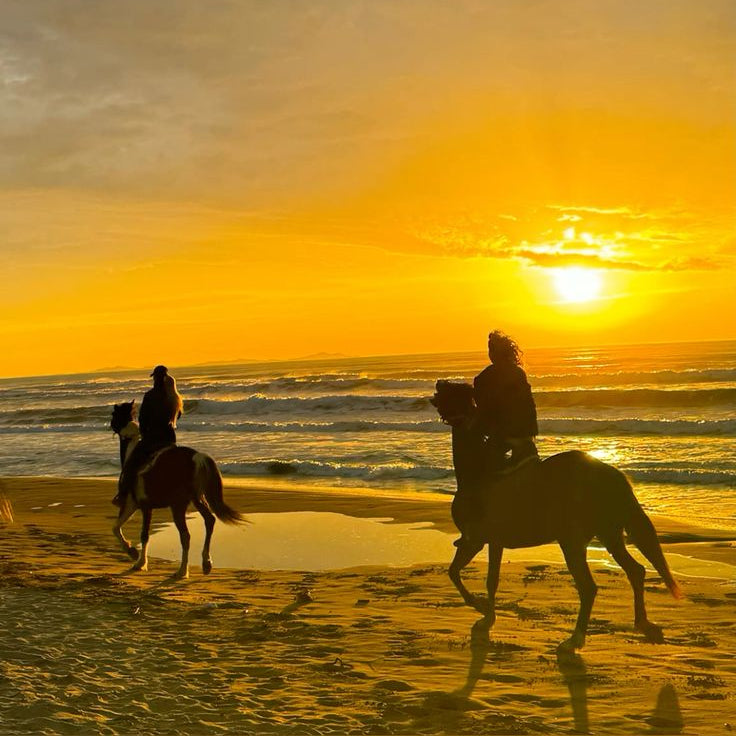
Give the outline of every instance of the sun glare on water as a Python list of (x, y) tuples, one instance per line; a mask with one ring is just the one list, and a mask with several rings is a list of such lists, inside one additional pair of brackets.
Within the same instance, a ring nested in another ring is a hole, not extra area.
[(569, 267), (555, 270), (553, 275), (554, 287), (563, 301), (571, 303), (583, 303), (596, 299), (600, 294), (602, 282), (600, 274), (596, 270), (580, 267)]

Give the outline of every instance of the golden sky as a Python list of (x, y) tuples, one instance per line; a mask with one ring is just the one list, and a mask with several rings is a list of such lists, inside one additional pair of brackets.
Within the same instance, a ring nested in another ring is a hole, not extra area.
[(289, 358), (325, 351), (356, 355), (484, 349), (487, 331), (498, 327), (514, 335), (523, 347), (736, 338), (736, 72), (736, 5), (730, 0), (380, 0), (274, 1), (128, 0), (123, 3), (26, 0), (0, 8), (0, 91), (4, 113), (0, 121), (0, 254), (4, 283), (0, 295), (1, 376), (69, 372), (112, 366), (178, 365), (242, 358)]

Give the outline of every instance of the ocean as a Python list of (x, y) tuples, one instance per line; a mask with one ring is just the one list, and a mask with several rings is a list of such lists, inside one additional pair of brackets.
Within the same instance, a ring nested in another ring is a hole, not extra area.
[[(469, 380), (488, 363), (483, 352), (169, 367), (185, 400), (185, 412), (178, 426), (178, 442), (213, 455), (227, 480), (244, 483), (256, 478), (277, 488), (287, 484), (357, 487), (396, 492), (453, 493), (454, 487), (449, 428), (441, 423), (429, 402), (436, 379)], [(736, 529), (736, 341), (582, 348), (528, 349), (524, 358), (538, 408), (540, 433), (537, 444), (543, 457), (568, 449), (582, 449), (626, 472), (647, 511), (719, 528)], [(118, 476), (118, 443), (108, 426), (113, 403), (140, 399), (150, 385), (147, 369), (0, 380), (0, 474), (7, 476)]]

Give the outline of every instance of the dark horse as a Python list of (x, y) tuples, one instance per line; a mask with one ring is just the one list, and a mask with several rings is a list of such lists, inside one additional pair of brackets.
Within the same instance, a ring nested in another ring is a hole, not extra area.
[[(203, 517), (206, 531), (202, 555), (202, 568), (205, 575), (211, 571), (210, 544), (216, 517), (225, 523), (233, 524), (244, 521), (244, 517), (224, 502), (222, 478), (213, 458), (189, 448), (173, 445), (157, 452), (143, 467), (134, 493), (129, 493), (119, 512), (113, 531), (130, 557), (135, 560), (132, 570), (146, 570), (150, 528), (153, 509), (171, 507), (174, 522), (179, 532), (182, 549), (181, 565), (173, 577), (188, 578), (188, 562), (190, 538), (185, 516), (191, 502)], [(112, 414), (111, 427), (119, 437), (121, 466), (140, 438), (140, 432), (135, 419), (134, 402), (115, 404)], [(122, 526), (139, 507), (142, 513), (141, 544), (140, 554), (123, 534)]]
[[(634, 626), (651, 642), (663, 642), (662, 629), (647, 619), (644, 600), (645, 568), (627, 552), (623, 530), (657, 571), (674, 596), (681, 597), (681, 592), (669, 569), (652, 523), (639, 504), (627, 479), (622, 472), (581, 451), (570, 451), (557, 454), (542, 461), (534, 460), (507, 474), (490, 475), (484, 466), (483, 437), (473, 426), (474, 406), (472, 385), (438, 381), (432, 401), (444, 421), (452, 426), (453, 459), (458, 488), (452, 503), (452, 518), (462, 535), (448, 573), (466, 603), (485, 615), (489, 626), (495, 621), (495, 600), (503, 549), (530, 547), (558, 541), (579, 594), (580, 608), (573, 635), (560, 646), (575, 649), (583, 646), (597, 588), (587, 562), (587, 544), (596, 536), (626, 573), (634, 593)], [(487, 600), (468, 591), (461, 580), (461, 571), (487, 544), (488, 548)]]

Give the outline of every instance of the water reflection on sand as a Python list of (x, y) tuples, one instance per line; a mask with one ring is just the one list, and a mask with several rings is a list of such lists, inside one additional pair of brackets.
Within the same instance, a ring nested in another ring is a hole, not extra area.
[[(434, 529), (430, 523), (396, 523), (390, 518), (360, 518), (337, 513), (300, 511), (292, 512), (248, 514), (249, 524), (232, 528), (218, 522), (213, 539), (213, 556), (216, 566), (242, 569), (323, 571), (370, 565), (398, 567), (426, 563), (448, 564), (454, 553), (453, 541), (458, 537)], [(153, 535), (151, 543), (152, 555), (165, 559), (178, 560), (180, 553), (179, 536), (173, 524), (168, 524)], [(546, 545), (532, 549), (504, 551), (504, 560), (522, 560), (563, 563), (562, 554), (556, 545)], [(192, 534), (190, 562), (195, 564), (203, 539), (203, 526), (198, 514), (189, 516), (189, 527)], [(606, 555), (590, 550), (590, 560)], [(477, 559), (488, 559), (484, 551)]]
[[(213, 557), (215, 566), (240, 569), (324, 571), (371, 565), (396, 567), (428, 563), (448, 564), (454, 553), (453, 541), (459, 536), (438, 531), (428, 523), (394, 523), (392, 519), (360, 518), (337, 513), (302, 511), (298, 512), (256, 513), (248, 515), (249, 524), (232, 528), (218, 522), (213, 538)], [(731, 578), (735, 572), (732, 565), (690, 558), (667, 551), (667, 556), (673, 571), (679, 574)], [(521, 561), (565, 564), (559, 546), (552, 544), (526, 549), (504, 550), (504, 561)], [(180, 544), (177, 530), (169, 522), (152, 535), (151, 550), (153, 556), (169, 560), (179, 560)], [(190, 563), (196, 565), (203, 541), (203, 525), (198, 514), (188, 516), (192, 537)], [(605, 550), (592, 546), (588, 551), (589, 562), (615, 565)], [(637, 551), (630, 545), (631, 552), (644, 563)], [(484, 551), (477, 559), (488, 559)]]
[[(218, 522), (213, 539), (213, 557), (217, 566), (223, 567), (270, 570), (327, 570), (369, 565), (405, 566), (425, 562), (444, 562), (452, 556), (454, 537), (431, 528), (430, 524), (397, 524), (388, 519), (356, 518), (337, 513), (305, 512), (256, 513), (248, 515), (249, 524), (238, 527), (228, 527)], [(152, 553), (156, 556), (174, 560), (179, 558), (180, 550), (178, 533), (172, 524), (152, 536)], [(195, 561), (195, 556), (202, 543), (203, 531), (197, 517), (191, 517), (190, 528), (192, 533), (191, 562)]]

